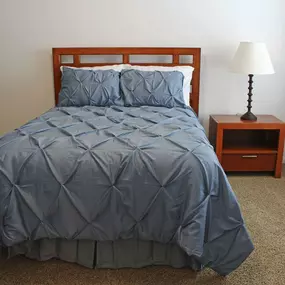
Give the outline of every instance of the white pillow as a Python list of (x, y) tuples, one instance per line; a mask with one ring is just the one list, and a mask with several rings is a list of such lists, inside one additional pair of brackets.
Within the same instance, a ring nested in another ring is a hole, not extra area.
[(72, 69), (76, 69), (93, 70), (108, 70), (112, 69), (112, 70), (120, 72), (124, 69), (129, 68), (129, 65), (125, 64), (119, 64), (117, 65), (110, 65), (102, 66), (86, 67), (77, 67), (65, 66), (61, 66), (60, 68), (62, 72), (63, 68), (64, 67)]
[(194, 69), (192, 66), (175, 66), (171, 67), (165, 66), (142, 66), (126, 64), (124, 68), (129, 68), (136, 69), (142, 71), (177, 71), (181, 72), (184, 76), (183, 89), (183, 95), (186, 106), (190, 106), (190, 86)]

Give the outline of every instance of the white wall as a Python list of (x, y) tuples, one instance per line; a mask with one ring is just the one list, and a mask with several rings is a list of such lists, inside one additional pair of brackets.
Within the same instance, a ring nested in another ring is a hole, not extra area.
[(174, 46), (189, 47), (196, 46), (202, 48), (202, 70), (200, 116), (207, 129), (209, 113), (241, 113), (245, 111), (247, 96), (247, 77), (230, 73), (227, 68), (238, 44), (241, 40), (266, 41), (276, 70), (276, 75), (256, 77), (254, 95), (254, 112), (274, 114), (285, 120), (285, 25), (285, 0), (120, 0), (16, 0), (0, 0), (0, 134), (12, 129), (52, 107), (54, 102), (51, 51), (51, 47), (76, 46)]

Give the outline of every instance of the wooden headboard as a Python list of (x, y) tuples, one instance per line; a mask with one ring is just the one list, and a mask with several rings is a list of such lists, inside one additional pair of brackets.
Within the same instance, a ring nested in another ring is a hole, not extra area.
[[(200, 80), (200, 72), (201, 50), (200, 48), (144, 48), (134, 47), (130, 48), (126, 47), (106, 48), (99, 47), (101, 48), (53, 48), (53, 65), (54, 77), (55, 99), (56, 105), (58, 102), (58, 97), (61, 87), (61, 73), (60, 68), (61, 66), (84, 67), (108, 65), (118, 64), (122, 63), (126, 64), (145, 65), (177, 66), (190, 65), (194, 67), (195, 69), (193, 74), (190, 101), (191, 106), (198, 115), (199, 111), (199, 102)], [(81, 56), (87, 56), (85, 55), (95, 56), (93, 55), (103, 56), (116, 55), (121, 56), (121, 62), (110, 63), (112, 62), (104, 63), (97, 63), (81, 62)], [(167, 63), (147, 62), (142, 63), (140, 62), (132, 62), (131, 57), (135, 55), (167, 56), (168, 55), (172, 56), (171, 62)], [(71, 63), (63, 63), (62, 58), (64, 56), (71, 56), (72, 60)], [(192, 62), (186, 62), (182, 60), (182, 56), (192, 56)]]

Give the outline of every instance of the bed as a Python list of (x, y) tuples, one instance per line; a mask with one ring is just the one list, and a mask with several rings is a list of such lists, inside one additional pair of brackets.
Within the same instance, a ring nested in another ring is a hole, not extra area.
[[(148, 55), (171, 56), (172, 62), (159, 64), (165, 66), (182, 66), (191, 64), (194, 68), (189, 106), (171, 105), (171, 107), (124, 104), (101, 106), (58, 106), (10, 133), (0, 138), (0, 245), (8, 257), (21, 254), (33, 259), (44, 260), (55, 258), (77, 263), (90, 268), (116, 268), (131, 267), (136, 268), (152, 265), (168, 265), (179, 268), (188, 267), (198, 271), (208, 266), (222, 275), (227, 275), (238, 267), (252, 252), (253, 246), (242, 217), (238, 202), (198, 119), (200, 74), (200, 48), (54, 48), (53, 53), (53, 64), (56, 105), (60, 99), (62, 66), (80, 68), (107, 64), (82, 63), (82, 55), (115, 55), (121, 57), (123, 64), (129, 64), (133, 55)], [(192, 58), (192, 63), (180, 63), (184, 55)], [(62, 59), (67, 55), (71, 56), (72, 62), (62, 64)], [(118, 79), (132, 75), (128, 70), (122, 72)], [(140, 78), (145, 73), (136, 71), (134, 75)], [(148, 66), (154, 63), (135, 63), (140, 66)], [(180, 73), (166, 74), (179, 78)], [(131, 78), (127, 77), (125, 83), (129, 84)], [(154, 76), (164, 76), (162, 72)], [(135, 89), (131, 87), (124, 92)], [(163, 77), (160, 82), (167, 80)]]

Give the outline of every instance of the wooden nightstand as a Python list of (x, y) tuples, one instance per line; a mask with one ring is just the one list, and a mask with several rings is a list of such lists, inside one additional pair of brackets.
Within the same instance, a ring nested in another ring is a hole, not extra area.
[(282, 121), (271, 115), (259, 115), (256, 122), (242, 121), (239, 116), (233, 115), (210, 115), (209, 137), (210, 141), (214, 147), (219, 160), (225, 171), (231, 172), (236, 171), (273, 171), (276, 178), (280, 178), (282, 173), (282, 166), (284, 145), (285, 133), (285, 125)]

